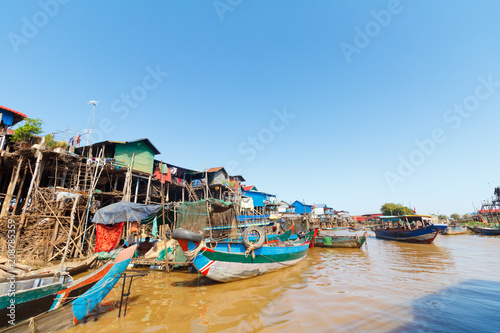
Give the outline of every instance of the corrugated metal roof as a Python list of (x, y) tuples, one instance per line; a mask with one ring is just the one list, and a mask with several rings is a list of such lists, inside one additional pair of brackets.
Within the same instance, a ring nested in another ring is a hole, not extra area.
[(105, 144), (126, 144), (138, 142), (143, 142), (145, 143), (152, 149), (154, 154), (156, 155), (160, 154), (160, 151), (151, 143), (149, 139), (145, 138), (140, 139), (131, 141), (116, 141), (110, 140), (94, 143), (92, 146), (100, 145)]

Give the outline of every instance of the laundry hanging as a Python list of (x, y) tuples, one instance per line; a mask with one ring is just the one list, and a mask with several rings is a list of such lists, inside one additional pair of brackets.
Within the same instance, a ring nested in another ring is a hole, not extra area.
[(124, 224), (124, 222), (122, 222), (109, 226), (102, 224), (96, 224), (96, 242), (95, 253), (102, 252), (108, 252), (115, 248), (119, 243), (120, 238), (121, 234)]

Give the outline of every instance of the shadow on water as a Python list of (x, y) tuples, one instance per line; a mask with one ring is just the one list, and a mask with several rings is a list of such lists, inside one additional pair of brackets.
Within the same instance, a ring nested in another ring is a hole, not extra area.
[(480, 280), (468, 280), (457, 285), (442, 290), (437, 293), (420, 298), (411, 303), (415, 317), (414, 321), (395, 330), (393, 332), (500, 332), (500, 318), (499, 314), (500, 308), (500, 282)]
[(191, 280), (183, 281), (179, 281), (171, 283), (171, 286), (176, 287), (197, 287), (208, 286), (216, 284), (220, 284), (221, 283), (210, 279), (203, 275), (199, 275), (199, 276)]
[(500, 332), (500, 317), (498, 313), (500, 309), (500, 282), (481, 280), (468, 280), (454, 286), (446, 288), (415, 300), (408, 306), (400, 305), (380, 309), (376, 312), (357, 321), (341, 326), (335, 327), (335, 331), (344, 332), (467, 332)]

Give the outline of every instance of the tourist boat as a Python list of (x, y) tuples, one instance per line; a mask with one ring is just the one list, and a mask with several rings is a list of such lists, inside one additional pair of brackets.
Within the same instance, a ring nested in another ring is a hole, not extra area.
[(374, 229), (376, 237), (381, 239), (415, 243), (424, 243), (429, 244), (433, 242), (439, 232), (439, 228), (433, 225), (432, 224), (432, 217), (427, 215), (406, 215), (401, 217), (389, 216), (382, 216), (381, 219), (383, 227)]
[(467, 227), (462, 225), (448, 225), (448, 227), (443, 231), (440, 230), (440, 234), (441, 233), (445, 235), (452, 235), (463, 234), (467, 233)]
[[(129, 263), (135, 251), (136, 245), (121, 251), (113, 262), (110, 262), (89, 275), (75, 281), (68, 276), (62, 275), (59, 281), (53, 283), (53, 278), (27, 280), (16, 282), (16, 292), (9, 295), (8, 289), (0, 298), (1, 327), (16, 324), (7, 328), (1, 332), (25, 332), (28, 325), (35, 325), (38, 331), (55, 330), (53, 326), (76, 324), (89, 314), (104, 298), (114, 286)], [(53, 311), (65, 307), (63, 322), (59, 312), (52, 314)], [(14, 314), (9, 307), (14, 299), (15, 309)], [(38, 317), (42, 326), (37, 326)]]
[(366, 242), (367, 233), (365, 232), (364, 234), (351, 236), (350, 235), (342, 236), (335, 236), (323, 235), (319, 234), (319, 235), (315, 237), (313, 243), (314, 247), (335, 248), (359, 248)]
[[(317, 231), (313, 231), (303, 240), (298, 243), (286, 242), (278, 242), (270, 244), (264, 244), (265, 238), (264, 230), (258, 227), (249, 227), (244, 231), (241, 242), (218, 242), (212, 247), (208, 247), (203, 240), (203, 235), (180, 228), (173, 231), (172, 237), (178, 241), (185, 255), (199, 272), (213, 280), (221, 282), (227, 282), (254, 277), (283, 268), (292, 266), (305, 258), (310, 243)], [(252, 232), (259, 233), (259, 240), (254, 243), (248, 240)]]
[(482, 235), (495, 236), (500, 235), (500, 228), (491, 228), (483, 227), (483, 228), (475, 226), (473, 227), (467, 226), (468, 229), (475, 233), (481, 234)]

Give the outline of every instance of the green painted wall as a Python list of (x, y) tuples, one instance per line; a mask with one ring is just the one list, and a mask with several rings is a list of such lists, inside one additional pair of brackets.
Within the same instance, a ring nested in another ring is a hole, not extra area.
[(134, 143), (121, 144), (117, 144), (115, 150), (115, 161), (120, 165), (129, 166), (134, 153), (134, 159), (133, 170), (135, 170), (149, 173), (153, 173), (154, 158), (154, 154), (152, 150), (148, 145), (143, 142), (132, 142)]

